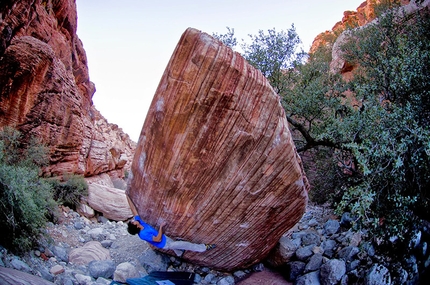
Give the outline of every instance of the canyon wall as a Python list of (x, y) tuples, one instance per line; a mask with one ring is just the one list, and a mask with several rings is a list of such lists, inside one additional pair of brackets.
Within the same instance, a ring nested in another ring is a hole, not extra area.
[(25, 141), (34, 135), (50, 148), (50, 165), (43, 170), (45, 176), (61, 175), (65, 172), (89, 176), (109, 172), (111, 176), (124, 177), (124, 169), (129, 168), (135, 145), (130, 139), (118, 126), (109, 124), (95, 108), (91, 100), (96, 88), (89, 78), (86, 55), (82, 43), (76, 34), (77, 24), (76, 0), (55, 1), (51, 0), (27, 0), (19, 1), (8, 0), (0, 2), (0, 127), (13, 126), (22, 132)]

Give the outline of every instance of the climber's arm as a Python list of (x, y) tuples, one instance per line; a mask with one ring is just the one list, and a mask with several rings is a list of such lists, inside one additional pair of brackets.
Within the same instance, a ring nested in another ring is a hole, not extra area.
[(128, 203), (133, 214), (133, 216), (138, 216), (138, 213), (136, 208), (134, 204), (131, 200), (128, 195), (126, 195)]
[(164, 222), (160, 225), (159, 230), (157, 236), (153, 236), (153, 241), (156, 242), (161, 242), (163, 233), (163, 230), (162, 229), (165, 224), (165, 222)]

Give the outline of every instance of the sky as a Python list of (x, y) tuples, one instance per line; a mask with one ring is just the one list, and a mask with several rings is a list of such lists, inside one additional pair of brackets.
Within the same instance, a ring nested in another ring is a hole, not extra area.
[(93, 104), (109, 122), (118, 125), (133, 140), (137, 142), (149, 107), (165, 68), (183, 32), (189, 27), (195, 28), (211, 35), (227, 33), (227, 27), (232, 28), (239, 43), (243, 40), (249, 42), (249, 35), (256, 35), (259, 30), (267, 31), (274, 28), (278, 31), (287, 31), (294, 24), (297, 33), (302, 41), (303, 49), (308, 51), (315, 37), (320, 33), (331, 29), (343, 16), (343, 12), (349, 10), (355, 11), (364, 0), (221, 0), (214, 1), (192, 0), (77, 0), (78, 18), (78, 36), (82, 40), (88, 61), (90, 80), (96, 84), (96, 92), (93, 97)]

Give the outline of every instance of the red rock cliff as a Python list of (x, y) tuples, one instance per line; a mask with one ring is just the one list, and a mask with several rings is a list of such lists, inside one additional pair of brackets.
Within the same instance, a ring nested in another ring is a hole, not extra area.
[(51, 165), (44, 170), (45, 175), (54, 175), (69, 172), (81, 174), (88, 176), (108, 171), (114, 176), (122, 176), (124, 167), (131, 160), (134, 144), (125, 133), (115, 125), (110, 125), (93, 106), (92, 97), (95, 91), (94, 85), (89, 79), (86, 56), (82, 43), (76, 34), (77, 22), (76, 5), (74, 0), (55, 1), (51, 0), (25, 0), (19, 1), (8, 0), (0, 2), (0, 128), (7, 125), (13, 126), (19, 129), (27, 139), (34, 134), (50, 147), (50, 155)]
[(151, 105), (141, 133), (132, 166), (132, 175), (128, 191), (137, 208), (142, 219), (156, 227), (163, 221), (167, 221), (166, 234), (199, 243), (215, 243), (218, 247), (208, 252), (200, 253), (185, 252), (183, 259), (215, 268), (226, 270), (249, 266), (263, 259), (276, 244), (284, 233), (298, 222), (305, 210), (307, 199), (307, 181), (303, 171), (300, 158), (297, 154), (279, 98), (263, 75), (244, 60), (241, 56), (208, 35), (189, 28), (183, 35), (164, 73)]

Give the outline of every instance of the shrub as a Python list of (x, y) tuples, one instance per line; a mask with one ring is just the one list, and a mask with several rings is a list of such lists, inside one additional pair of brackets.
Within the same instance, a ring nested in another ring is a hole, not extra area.
[(63, 174), (63, 182), (56, 179), (50, 180), (54, 193), (54, 199), (58, 202), (74, 209), (79, 205), (81, 197), (88, 195), (88, 186), (83, 176), (71, 174)]
[[(0, 132), (0, 229), (2, 234), (0, 236), (0, 243), (13, 251), (26, 251), (36, 244), (38, 239), (42, 233), (48, 219), (47, 217), (55, 211), (56, 206), (52, 196), (52, 190), (49, 184), (39, 178), (39, 167), (38, 163), (44, 163), (48, 159), (43, 155), (47, 153), (46, 148), (42, 145), (32, 145), (20, 150), (20, 145), (19, 141), (21, 134), (17, 131), (10, 128), (6, 128)], [(31, 151), (33, 149), (39, 149), (35, 152)]]

